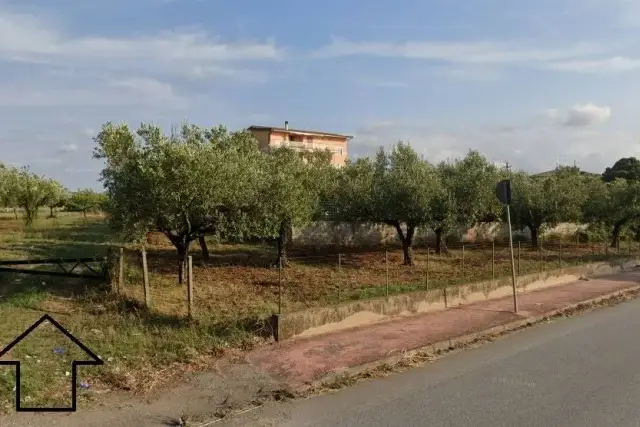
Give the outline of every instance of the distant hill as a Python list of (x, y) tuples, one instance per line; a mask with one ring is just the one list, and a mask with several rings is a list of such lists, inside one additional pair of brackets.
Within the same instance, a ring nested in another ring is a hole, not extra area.
[[(556, 172), (555, 168), (554, 170), (551, 170), (531, 175), (534, 177), (540, 177), (549, 176), (555, 173)], [(580, 170), (580, 174), (584, 176), (588, 176), (599, 177), (601, 176), (601, 174)]]

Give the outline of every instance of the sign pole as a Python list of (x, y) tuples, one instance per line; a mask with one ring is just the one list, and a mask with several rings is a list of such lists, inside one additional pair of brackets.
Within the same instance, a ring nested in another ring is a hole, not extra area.
[(513, 241), (512, 236), (512, 231), (510, 213), (510, 208), (508, 203), (506, 206), (507, 217), (509, 230), (509, 243), (511, 260), (512, 280), (513, 296), (514, 312), (518, 314), (517, 288), (516, 285), (516, 277), (514, 257)]
[(510, 215), (511, 193), (511, 180), (501, 180), (496, 187), (496, 195), (502, 204), (506, 206), (506, 210), (509, 233), (509, 244), (511, 261), (512, 283), (513, 292), (514, 312), (518, 313), (517, 291), (516, 280), (516, 276), (513, 244), (511, 220)]

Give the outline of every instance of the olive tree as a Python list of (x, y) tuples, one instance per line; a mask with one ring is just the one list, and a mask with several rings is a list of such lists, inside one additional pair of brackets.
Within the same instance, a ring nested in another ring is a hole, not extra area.
[(55, 209), (64, 207), (68, 199), (68, 193), (65, 187), (60, 183), (52, 179), (48, 179), (46, 182), (46, 205), (50, 210), (49, 218), (55, 218), (56, 214)]
[(388, 153), (382, 149), (378, 149), (373, 169), (373, 183), (371, 199), (371, 218), (373, 222), (383, 223), (394, 227), (402, 244), (403, 252), (403, 264), (408, 265), (413, 265), (413, 259), (412, 248), (414, 235), (417, 228), (428, 224), (430, 217), (432, 201), (436, 193), (435, 188), (437, 181), (435, 170), (429, 163), (421, 159), (408, 143), (399, 142)]
[(640, 219), (640, 183), (637, 181), (627, 180), (620, 178), (605, 183), (599, 180), (591, 182), (588, 188), (588, 196), (585, 201), (583, 209), (584, 219), (591, 224), (602, 224), (610, 230), (611, 242), (611, 247), (616, 247), (619, 243), (620, 235), (624, 227)]
[(264, 160), (264, 177), (262, 181), (259, 214), (261, 218), (255, 218), (259, 228), (254, 233), (262, 237), (275, 239), (277, 248), (277, 257), (273, 265), (287, 265), (287, 253), (286, 249), (292, 228), (302, 226), (312, 221), (320, 209), (323, 192), (323, 188), (328, 181), (324, 179), (330, 172), (329, 160), (327, 156), (300, 153), (287, 147), (279, 147), (269, 151)]
[(38, 216), (38, 212), (40, 208), (46, 205), (48, 193), (48, 183), (46, 179), (33, 173), (27, 167), (22, 167), (17, 174), (17, 206), (23, 209), (24, 213), (24, 220), (26, 225), (30, 226)]
[(77, 212), (81, 212), (85, 219), (88, 212), (94, 212), (100, 210), (102, 206), (104, 198), (104, 195), (91, 189), (82, 189), (72, 193), (66, 202), (66, 206), (69, 211)]
[(17, 210), (18, 204), (18, 194), (19, 190), (18, 179), (18, 170), (12, 167), (8, 167), (3, 164), (0, 164), (0, 202), (4, 208), (10, 208), (13, 210), (16, 221), (18, 218)]
[(370, 158), (359, 158), (354, 160), (348, 159), (344, 167), (338, 170), (334, 179), (326, 182), (330, 188), (330, 192), (324, 201), (323, 208), (327, 218), (331, 221), (337, 223), (351, 223), (354, 228), (358, 223), (371, 221), (374, 206), (373, 191), (374, 164)]
[[(95, 139), (97, 144), (94, 156), (105, 161), (105, 167), (101, 173), (101, 178), (109, 197), (110, 223), (131, 238), (141, 239), (147, 232), (155, 230), (164, 233), (174, 246), (178, 255), (179, 281), (182, 282), (184, 264), (187, 258), (190, 244), (205, 233), (223, 233), (222, 228), (237, 223), (232, 220), (256, 205), (261, 181), (264, 177), (261, 166), (263, 157), (257, 147), (257, 141), (253, 140), (254, 148), (249, 150), (245, 144), (216, 144), (203, 137), (204, 130), (184, 123), (180, 131), (167, 136), (155, 125), (142, 124), (135, 134), (127, 126), (107, 123)], [(252, 141), (241, 132), (238, 139)], [(239, 134), (235, 133), (228, 138), (232, 139)]]
[(553, 173), (537, 176), (533, 176), (520, 172), (513, 173), (511, 177), (513, 181), (512, 188), (512, 202), (511, 206), (512, 222), (516, 228), (523, 229), (528, 227), (531, 233), (532, 247), (538, 247), (540, 233), (547, 227), (552, 227), (563, 221), (571, 222), (580, 220), (582, 216), (582, 209), (586, 196), (586, 190), (587, 178), (580, 174), (579, 169), (572, 167), (558, 167)]
[(432, 203), (432, 217), (430, 223), (436, 236), (436, 253), (441, 253), (443, 235), (453, 227), (461, 225), (467, 227), (480, 223), (494, 221), (499, 218), (502, 207), (496, 198), (494, 189), (496, 184), (501, 179), (501, 174), (497, 167), (477, 151), (472, 150), (462, 159), (458, 159), (452, 162), (443, 162), (438, 165), (438, 183), (436, 191), (437, 194)]

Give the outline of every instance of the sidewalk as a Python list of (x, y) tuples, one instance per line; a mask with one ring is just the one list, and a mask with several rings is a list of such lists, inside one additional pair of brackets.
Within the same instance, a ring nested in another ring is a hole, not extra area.
[(577, 282), (518, 295), (519, 314), (513, 313), (513, 298), (509, 297), (453, 307), (443, 311), (424, 314), (308, 338), (291, 340), (256, 349), (248, 355), (248, 360), (258, 368), (296, 390), (303, 389), (331, 374), (390, 357), (397, 354), (473, 333), (533, 317), (542, 316), (575, 304), (619, 291), (640, 286), (640, 271), (634, 270)]

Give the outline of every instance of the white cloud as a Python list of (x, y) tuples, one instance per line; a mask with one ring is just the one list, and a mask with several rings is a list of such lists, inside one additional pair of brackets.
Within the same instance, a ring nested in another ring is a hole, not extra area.
[(640, 60), (621, 56), (620, 56), (601, 59), (577, 60), (555, 62), (547, 64), (546, 67), (552, 70), (573, 72), (594, 73), (610, 73), (630, 71), (640, 68)]
[(8, 12), (0, 10), (0, 60), (17, 61), (27, 61), (36, 63), (68, 65), (72, 64), (84, 67), (100, 65), (107, 69), (124, 69), (171, 70), (175, 72), (189, 72), (196, 67), (210, 67), (222, 63), (249, 61), (276, 60), (282, 57), (283, 51), (271, 41), (259, 42), (226, 43), (203, 32), (185, 32), (175, 31), (146, 36), (128, 37), (71, 36), (48, 22), (32, 15)]
[(520, 43), (486, 42), (444, 41), (412, 41), (404, 43), (374, 42), (354, 42), (338, 38), (334, 38), (332, 42), (314, 52), (313, 56), (320, 58), (355, 56), (395, 57), (397, 58), (430, 60), (454, 63), (503, 64), (556, 61), (582, 57), (607, 51), (603, 47), (591, 44), (579, 44), (558, 48), (541, 48), (526, 42)]
[[(355, 132), (355, 136), (349, 147), (350, 157), (355, 157), (372, 155), (378, 146), (389, 146), (400, 140), (408, 141), (417, 152), (433, 163), (445, 160), (462, 157), (471, 149), (476, 149), (483, 153), (490, 161), (498, 163), (507, 161), (516, 168), (532, 172), (540, 172), (554, 168), (557, 162), (569, 165), (575, 163), (586, 171), (601, 172), (621, 157), (638, 156), (640, 152), (634, 134), (618, 131), (611, 131), (600, 128), (568, 127), (550, 125), (543, 120), (534, 119), (529, 123), (514, 123), (495, 126), (463, 127), (448, 128), (419, 122), (375, 122), (361, 127)], [(601, 150), (606, 140), (607, 150)]]
[(34, 82), (33, 88), (26, 85), (0, 85), (0, 107), (35, 107), (112, 106), (157, 106), (161, 103), (163, 107), (169, 107), (173, 109), (182, 109), (188, 107), (188, 102), (184, 97), (174, 94), (171, 86), (153, 79), (141, 78), (133, 78), (106, 82), (98, 81), (93, 86), (85, 82), (76, 85), (58, 88), (52, 87), (45, 82)]
[(561, 125), (568, 127), (586, 127), (601, 124), (609, 120), (611, 116), (611, 108), (607, 106), (601, 107), (591, 103), (587, 103), (585, 104), (577, 104), (575, 105), (565, 112), (560, 111), (557, 109), (551, 109), (547, 110), (548, 116)]
[(118, 88), (133, 92), (138, 95), (160, 101), (175, 101), (179, 99), (174, 93), (172, 86), (170, 84), (149, 78), (129, 78), (129, 79), (110, 81), (110, 86), (114, 88)]
[(77, 144), (70, 143), (72, 144), (64, 144), (57, 150), (60, 152), (66, 152), (64, 153), (74, 152), (78, 151), (79, 147)]

